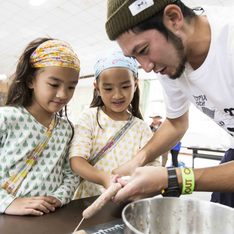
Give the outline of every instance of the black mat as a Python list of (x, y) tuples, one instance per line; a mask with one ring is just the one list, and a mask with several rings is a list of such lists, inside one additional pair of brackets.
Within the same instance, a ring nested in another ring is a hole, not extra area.
[(123, 234), (124, 232), (124, 225), (122, 221), (122, 219), (116, 219), (116, 220), (109, 222), (98, 225), (84, 229), (87, 233), (88, 234)]

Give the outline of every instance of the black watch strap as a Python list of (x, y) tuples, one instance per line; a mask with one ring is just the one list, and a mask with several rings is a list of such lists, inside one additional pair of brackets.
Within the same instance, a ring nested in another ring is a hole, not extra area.
[(181, 192), (179, 187), (178, 180), (176, 172), (176, 168), (172, 167), (169, 167), (167, 168), (168, 172), (168, 188), (164, 190), (165, 191), (161, 194), (165, 197), (179, 197), (181, 194)]

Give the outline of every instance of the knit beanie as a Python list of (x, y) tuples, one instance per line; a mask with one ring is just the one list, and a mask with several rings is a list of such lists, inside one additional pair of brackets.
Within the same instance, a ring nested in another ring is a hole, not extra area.
[(124, 32), (130, 29), (164, 9), (166, 5), (176, 2), (178, 0), (121, 0), (107, 0), (107, 20), (105, 25), (107, 34), (110, 40), (114, 40), (120, 35)]

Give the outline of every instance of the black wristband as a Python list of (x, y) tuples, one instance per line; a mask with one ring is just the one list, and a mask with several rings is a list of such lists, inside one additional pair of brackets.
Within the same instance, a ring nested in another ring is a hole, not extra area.
[(165, 197), (179, 197), (181, 194), (180, 188), (179, 187), (178, 180), (176, 172), (176, 169), (173, 167), (169, 167), (167, 168), (168, 172), (168, 188), (163, 191), (162, 195)]

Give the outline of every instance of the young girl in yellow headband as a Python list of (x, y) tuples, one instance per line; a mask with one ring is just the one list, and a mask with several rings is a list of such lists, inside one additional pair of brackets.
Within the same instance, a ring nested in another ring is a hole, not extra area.
[(31, 42), (26, 48), (20, 58), (9, 91), (5, 107), (0, 107), (0, 212), (13, 215), (32, 215), (39, 216), (51, 212), (70, 201), (78, 182), (78, 178), (74, 176), (70, 169), (67, 155), (69, 142), (71, 141), (73, 134), (73, 128), (67, 117), (66, 109), (66, 105), (72, 97), (79, 78), (80, 63), (77, 56), (70, 46), (65, 42), (48, 38), (40, 38)]

